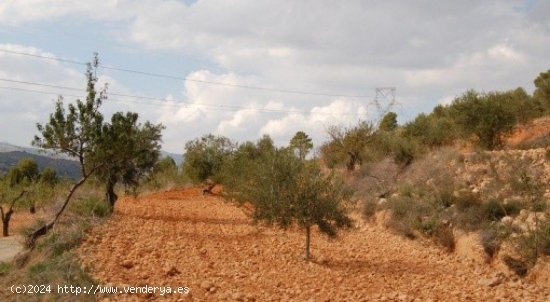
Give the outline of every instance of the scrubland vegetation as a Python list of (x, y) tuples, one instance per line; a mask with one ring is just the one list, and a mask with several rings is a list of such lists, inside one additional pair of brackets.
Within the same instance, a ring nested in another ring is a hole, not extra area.
[(111, 215), (121, 190), (130, 194), (192, 184), (205, 186), (204, 194), (213, 194), (214, 186), (221, 185), (220, 197), (240, 207), (255, 222), (287, 228), (297, 226), (303, 230), (305, 243), (304, 258), (310, 259), (311, 228), (315, 227), (327, 236), (336, 236), (338, 231), (353, 226), (350, 213), (359, 209), (363, 219), (374, 222), (382, 216), (382, 223), (391, 230), (411, 239), (432, 240), (451, 253), (455, 248), (457, 232), (477, 232), (488, 262), (500, 259), (519, 275), (524, 275), (543, 257), (550, 255), (549, 181), (550, 175), (547, 136), (520, 146), (507, 145), (507, 138), (518, 125), (525, 125), (550, 113), (550, 70), (535, 79), (536, 91), (531, 97), (523, 88), (501, 92), (466, 92), (447, 105), (438, 105), (431, 113), (419, 115), (412, 121), (399, 126), (395, 112), (386, 113), (378, 125), (364, 120), (348, 127), (334, 126), (326, 129), (330, 139), (313, 152), (314, 146), (306, 133), (299, 130), (286, 146), (276, 146), (267, 134), (256, 141), (236, 142), (228, 138), (211, 134), (186, 142), (183, 167), (178, 167), (172, 159), (159, 157), (162, 126), (139, 122), (136, 113), (115, 113), (108, 123), (98, 109), (106, 99), (104, 93), (95, 87), (97, 81), (91, 65), (88, 70), (88, 98), (65, 107), (61, 98), (47, 124), (38, 126), (35, 146), (67, 154), (80, 162), (82, 178), (75, 183), (58, 178), (52, 169), (39, 170), (31, 160), (22, 161), (0, 179), (4, 236), (8, 236), (10, 217), (23, 211), (42, 212), (41, 218), (21, 231), (31, 249), (18, 257), (15, 263), (0, 265), (3, 283), (20, 282), (91, 284), (95, 282), (78, 264), (72, 249), (80, 244), (87, 228)]

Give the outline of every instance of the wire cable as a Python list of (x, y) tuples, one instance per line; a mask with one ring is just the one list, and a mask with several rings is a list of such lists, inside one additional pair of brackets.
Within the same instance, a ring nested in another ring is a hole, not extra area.
[[(356, 98), (374, 98), (369, 95), (359, 95), (337, 94), (318, 92), (284, 89), (247, 85), (237, 84), (222, 82), (192, 79), (185, 77), (136, 70), (107, 65), (99, 64), (99, 68), (135, 74), (153, 77), (200, 83), (205, 84), (222, 86), (239, 88), (257, 90), (267, 91), (280, 93), (293, 94), (316, 96), (333, 97)], [(83, 65), (87, 65), (88, 63), (80, 61), (45, 56), (41, 55), (2, 49), (0, 49), (0, 52), (16, 55), (28, 56), (31, 57), (57, 61), (74, 64)]]
[[(207, 110), (228, 111), (237, 111), (242, 110), (262, 112), (273, 113), (292, 113), (337, 116), (365, 116), (365, 114), (350, 114), (308, 111), (302, 110), (288, 110), (268, 108), (247, 107), (241, 106), (230, 106), (195, 103), (186, 103), (182, 101), (140, 96), (107, 93), (107, 95), (114, 95), (138, 98), (145, 98), (149, 100), (156, 101), (156, 104), (149, 102), (141, 102), (137, 100), (129, 101), (131, 100), (124, 100), (113, 98), (108, 98), (108, 100), (114, 101), (120, 103), (129, 103), (127, 102), (156, 106), (169, 106), (190, 108), (197, 107), (202, 107)], [(17, 91), (28, 92), (52, 95), (60, 95), (84, 99), (84, 95), (65, 94), (54, 92), (14, 87), (0, 86), (0, 89), (4, 89)], [(76, 90), (77, 88), (45, 84), (11, 80), (7, 82), (23, 83), (25, 84), (59, 88), (63, 89)], [(0, 79), (0, 81), (7, 81), (4, 79)], [(82, 91), (83, 90), (79, 89), (77, 90)]]

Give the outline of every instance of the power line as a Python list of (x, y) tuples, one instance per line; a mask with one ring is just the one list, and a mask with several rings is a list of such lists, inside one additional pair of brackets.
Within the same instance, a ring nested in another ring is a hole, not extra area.
[[(222, 82), (191, 79), (187, 77), (183, 77), (165, 74), (142, 71), (106, 65), (100, 64), (99, 68), (135, 74), (153, 77), (194, 82), (205, 84), (222, 86), (239, 88), (274, 92), (291, 94), (308, 95), (314, 96), (335, 97), (358, 98), (373, 98), (369, 95), (359, 95), (337, 94), (326, 93), (296, 90), (264, 87), (259, 86), (245, 85)], [(40, 55), (3, 49), (0, 49), (0, 52), (17, 55), (20, 55), (43, 59), (52, 60), (68, 63), (82, 65), (87, 65), (86, 62)]]
[[(232, 111), (245, 110), (261, 112), (278, 113), (291, 113), (314, 114), (337, 116), (361, 116), (364, 114), (341, 114), (321, 112), (316, 112), (301, 110), (289, 110), (266, 108), (262, 108), (239, 106), (229, 106), (209, 104), (191, 103), (186, 103), (182, 101), (165, 99), (145, 96), (121, 94), (115, 93), (106, 93), (109, 95), (141, 99), (145, 99), (156, 102), (156, 104), (134, 100), (134, 101), (109, 98), (109, 100), (123, 103), (132, 102), (141, 104), (158, 106), (159, 105), (191, 108), (195, 106), (198, 107), (206, 107), (205, 110)], [(61, 94), (61, 93), (15, 87), (0, 86), (0, 89), (4, 89), (53, 95), (63, 95), (78, 98), (86, 98), (82, 95)], [(78, 88), (55, 85), (48, 84), (14, 80), (4, 79), (0, 79), (0, 81), (47, 87), (70, 90), (77, 91), (84, 91)]]

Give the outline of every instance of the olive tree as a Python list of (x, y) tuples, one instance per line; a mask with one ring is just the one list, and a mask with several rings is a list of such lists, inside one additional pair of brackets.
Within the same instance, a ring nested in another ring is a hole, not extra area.
[(44, 169), (41, 174), (38, 169), (38, 166), (34, 160), (29, 158), (23, 158), (13, 167), (9, 169), (5, 176), (0, 179), (0, 212), (3, 228), (3, 237), (9, 236), (9, 226), (12, 216), (18, 208), (30, 208), (32, 213), (34, 213), (34, 206), (37, 201), (44, 203), (52, 196), (54, 184), (42, 180), (50, 174), (49, 169)]
[[(305, 231), (305, 252), (304, 256), (306, 260), (310, 258), (310, 251), (311, 231), (314, 226), (318, 226), (321, 232), (330, 236), (335, 236), (338, 229), (351, 226), (351, 220), (346, 214), (343, 202), (350, 201), (351, 193), (345, 186), (343, 182), (334, 174), (324, 175), (314, 163), (306, 163), (296, 156), (290, 148), (274, 148), (270, 153), (263, 153), (251, 159), (251, 153), (241, 156), (234, 156), (235, 160), (240, 160), (239, 164), (246, 165), (247, 173), (241, 175), (240, 181), (233, 182), (223, 188), (228, 192), (227, 197), (241, 204), (250, 203), (252, 207), (251, 217), (256, 221), (276, 225), (283, 228), (287, 228), (294, 224), (298, 225)], [(249, 161), (244, 160), (248, 157)]]
[(193, 140), (186, 143), (185, 147), (183, 171), (193, 182), (198, 183), (208, 181), (212, 183), (203, 191), (210, 194), (212, 189), (220, 181), (223, 164), (226, 157), (234, 151), (235, 145), (228, 138), (221, 136), (216, 136), (209, 134)]
[(131, 112), (124, 113), (118, 112), (112, 116), (110, 123), (103, 125), (102, 136), (100, 143), (101, 156), (107, 159), (102, 166), (98, 168), (97, 173), (99, 177), (105, 184), (106, 199), (112, 211), (118, 197), (115, 191), (115, 186), (119, 181), (128, 188), (135, 189), (138, 185), (140, 179), (151, 174), (155, 165), (159, 158), (160, 154), (160, 148), (161, 132), (164, 127), (160, 124), (155, 126), (149, 122), (142, 124), (138, 123), (138, 114)]

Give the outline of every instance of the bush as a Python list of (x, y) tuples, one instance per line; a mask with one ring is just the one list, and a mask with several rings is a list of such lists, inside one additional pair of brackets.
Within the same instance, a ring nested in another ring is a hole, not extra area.
[[(90, 277), (81, 267), (77, 256), (71, 252), (67, 252), (61, 255), (30, 266), (27, 271), (27, 274), (29, 281), (35, 284), (49, 284), (54, 287), (58, 284), (69, 284), (73, 286), (79, 286), (86, 287), (97, 286), (97, 282)], [(82, 295), (83, 301), (95, 301), (93, 295)], [(57, 292), (52, 290), (52, 296), (60, 298)], [(57, 301), (60, 299), (48, 299), (47, 300)]]
[(548, 203), (544, 200), (536, 200), (532, 205), (532, 211), (537, 212), (543, 212), (547, 210), (548, 208)]
[(85, 227), (83, 225), (82, 227), (77, 225), (65, 230), (62, 232), (51, 232), (41, 243), (38, 247), (41, 250), (55, 257), (61, 255), (66, 251), (79, 246), (82, 241), (84, 235), (84, 231)]
[(503, 203), (495, 199), (490, 199), (489, 201), (485, 202), (481, 206), (481, 211), (483, 212), (483, 216), (487, 219), (491, 221), (500, 221), (503, 217), (508, 216), (514, 216), (518, 214), (523, 207), (519, 202), (513, 202)]
[(87, 217), (97, 217), (101, 218), (105, 217), (110, 214), (110, 210), (108, 204), (103, 200), (97, 197), (89, 196), (91, 197), (87, 197), (77, 200), (71, 205), (71, 209), (76, 213), (82, 216)]
[(487, 228), (480, 231), (480, 240), (485, 253), (486, 253), (489, 259), (493, 259), (494, 257), (498, 252), (502, 243), (498, 235), (498, 231), (493, 228)]
[(467, 208), (460, 211), (456, 211), (453, 218), (457, 226), (467, 231), (472, 231), (477, 230), (485, 224), (489, 222), (485, 218), (480, 206), (472, 206)]
[(410, 139), (400, 139), (395, 143), (393, 151), (393, 157), (395, 162), (406, 166), (410, 164), (416, 157), (418, 152), (418, 147), (414, 141)]
[(390, 199), (386, 204), (386, 207), (392, 211), (392, 217), (388, 226), (395, 230), (399, 234), (411, 239), (415, 238), (414, 230), (417, 230), (426, 235), (430, 236), (434, 235), (440, 224), (440, 216), (437, 208), (433, 207), (433, 203), (422, 201), (416, 201), (416, 200), (406, 196), (401, 196), (399, 197)]
[(529, 265), (525, 262), (521, 260), (512, 257), (508, 255), (507, 255), (503, 257), (503, 259), (504, 263), (513, 271), (519, 276), (524, 277), (527, 273), (529, 269)]
[(376, 212), (378, 205), (377, 201), (373, 199), (369, 199), (364, 202), (363, 210), (362, 213), (364, 218), (369, 219), (373, 217)]
[(12, 266), (10, 263), (2, 262), (0, 262), (0, 276), (3, 276), (7, 274), (11, 270)]
[(481, 203), (481, 199), (479, 195), (475, 193), (468, 191), (461, 191), (454, 199), (454, 203), (458, 211), (464, 211), (473, 207), (478, 207)]
[(522, 234), (513, 241), (515, 250), (519, 258), (514, 258), (508, 257), (506, 264), (518, 274), (521, 276), (525, 275), (528, 269), (535, 265), (539, 257), (543, 255), (550, 255), (550, 219), (547, 218), (538, 222), (538, 227), (534, 230), (530, 232)]
[(436, 229), (434, 235), (435, 241), (444, 247), (450, 252), (454, 251), (456, 243), (454, 235), (451, 227), (447, 225), (439, 225)]

